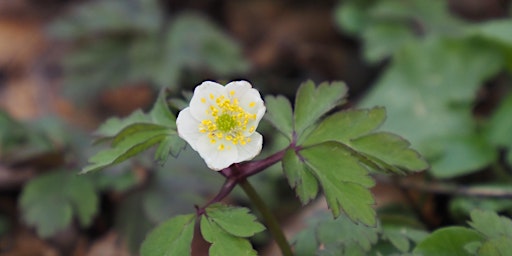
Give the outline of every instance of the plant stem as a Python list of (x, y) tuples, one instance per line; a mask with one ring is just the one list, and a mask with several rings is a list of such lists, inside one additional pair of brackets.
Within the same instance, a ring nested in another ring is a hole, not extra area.
[(293, 256), (291, 248), (277, 220), (273, 214), (262, 199), (258, 194), (251, 184), (245, 179), (241, 179), (238, 184), (240, 185), (251, 201), (254, 205), (260, 212), (262, 216), (266, 223), (267, 227), (274, 238), (281, 251), (284, 256)]

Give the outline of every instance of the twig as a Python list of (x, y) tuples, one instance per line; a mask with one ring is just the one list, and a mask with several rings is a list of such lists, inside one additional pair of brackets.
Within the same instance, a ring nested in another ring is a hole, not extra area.
[(498, 188), (478, 186), (470, 186), (472, 187), (458, 185), (453, 183), (435, 182), (419, 182), (410, 180), (402, 179), (391, 179), (387, 177), (381, 176), (377, 176), (376, 179), (381, 182), (385, 183), (398, 185), (400, 187), (409, 190), (417, 190), (437, 194), (443, 194), (464, 196), (473, 197), (483, 197), (506, 198), (512, 198), (512, 189)]

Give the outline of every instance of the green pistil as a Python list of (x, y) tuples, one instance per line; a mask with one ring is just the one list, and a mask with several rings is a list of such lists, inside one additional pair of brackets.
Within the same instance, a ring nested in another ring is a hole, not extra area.
[(235, 128), (237, 124), (236, 119), (232, 116), (228, 114), (222, 114), (217, 118), (216, 123), (217, 129), (223, 132), (228, 132)]

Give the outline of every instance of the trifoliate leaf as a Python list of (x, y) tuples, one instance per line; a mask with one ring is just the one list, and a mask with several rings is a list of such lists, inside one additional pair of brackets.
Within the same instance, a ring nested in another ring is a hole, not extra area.
[(256, 221), (256, 217), (249, 213), (249, 209), (241, 207), (236, 207), (228, 206), (218, 203), (216, 203), (206, 208), (206, 213), (210, 221), (214, 223), (220, 227), (226, 232), (234, 236), (241, 237), (250, 237), (257, 233), (262, 232), (265, 228), (263, 225)]
[(283, 170), (291, 187), (295, 189), (295, 191), (299, 198), (302, 204), (306, 204), (310, 201), (315, 198), (318, 193), (318, 183), (315, 177), (305, 164), (301, 160), (297, 155), (293, 149), (288, 149), (283, 157), (282, 162)]
[(484, 240), (483, 236), (474, 230), (462, 227), (453, 227), (442, 228), (435, 231), (416, 246), (413, 252), (414, 254), (425, 255), (454, 256), (464, 256), (468, 255), (468, 251), (466, 250), (465, 246), (474, 242), (480, 242)]
[(327, 117), (315, 128), (307, 138), (303, 145), (309, 145), (316, 144), (328, 141), (337, 141), (345, 143), (349, 143), (353, 139), (369, 133), (378, 128), (384, 121), (386, 117), (385, 109), (380, 107), (366, 110), (353, 110), (341, 111)]
[(204, 239), (212, 244), (209, 250), (209, 255), (212, 256), (238, 255), (243, 256), (256, 256), (257, 254), (248, 240), (243, 238), (232, 235), (228, 233), (218, 225), (211, 220), (206, 216), (203, 215), (201, 218), (200, 225), (201, 233)]
[(344, 83), (340, 82), (334, 82), (330, 84), (325, 82), (316, 87), (312, 81), (307, 81), (300, 86), (297, 93), (295, 103), (294, 124), (294, 128), (300, 142), (300, 138), (305, 130), (311, 126), (326, 113), (338, 105), (342, 103), (347, 94), (348, 89)]
[(27, 224), (35, 227), (39, 236), (44, 237), (48, 237), (65, 228), (71, 223), (73, 216), (76, 216), (81, 226), (86, 227), (90, 225), (97, 210), (98, 206), (98, 198), (91, 180), (86, 177), (78, 176), (73, 172), (58, 171), (39, 176), (31, 180), (23, 189), (20, 199), (20, 204), (23, 218)]
[(292, 108), (290, 102), (285, 97), (281, 96), (268, 96), (264, 98), (267, 111), (264, 117), (277, 129), (291, 141), (293, 132), (293, 117)]
[(358, 159), (353, 157), (351, 153), (342, 144), (334, 142), (328, 142), (312, 147), (303, 149), (299, 152), (305, 163), (310, 169), (321, 184), (329, 206), (335, 218), (340, 215), (342, 211), (355, 222), (359, 222), (373, 227), (376, 223), (375, 216), (375, 212), (372, 206), (374, 202), (373, 196), (368, 189), (374, 185), (373, 179), (368, 176), (368, 172), (364, 167), (359, 164)]
[(161, 224), (151, 231), (142, 244), (140, 251), (141, 256), (157, 256), (190, 255), (191, 251), (191, 244), (193, 236), (195, 223), (195, 214), (190, 214), (186, 215), (179, 215)]

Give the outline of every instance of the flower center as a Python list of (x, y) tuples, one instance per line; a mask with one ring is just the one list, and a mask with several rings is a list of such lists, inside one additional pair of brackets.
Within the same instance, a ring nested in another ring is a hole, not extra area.
[(219, 131), (224, 132), (228, 132), (235, 128), (237, 125), (237, 119), (229, 114), (225, 113), (217, 117), (216, 121), (215, 122), (217, 127)]
[[(245, 137), (245, 132), (253, 133), (256, 127), (252, 126), (248, 127), (249, 121), (256, 120), (256, 114), (250, 114), (241, 107), (239, 105), (238, 99), (228, 99), (224, 96), (215, 97), (212, 93), (209, 96), (214, 103), (210, 105), (206, 112), (211, 118), (203, 120), (199, 126), (200, 133), (207, 133), (210, 140), (210, 143), (215, 144), (219, 143), (218, 150), (231, 149), (230, 145), (225, 145), (224, 143), (229, 142), (236, 146), (238, 144), (243, 145), (251, 141), (249, 137)], [(248, 107), (255, 107), (255, 102), (249, 102)], [(209, 104), (204, 97), (200, 100), (204, 104)], [(234, 90), (229, 94), (234, 95)]]

